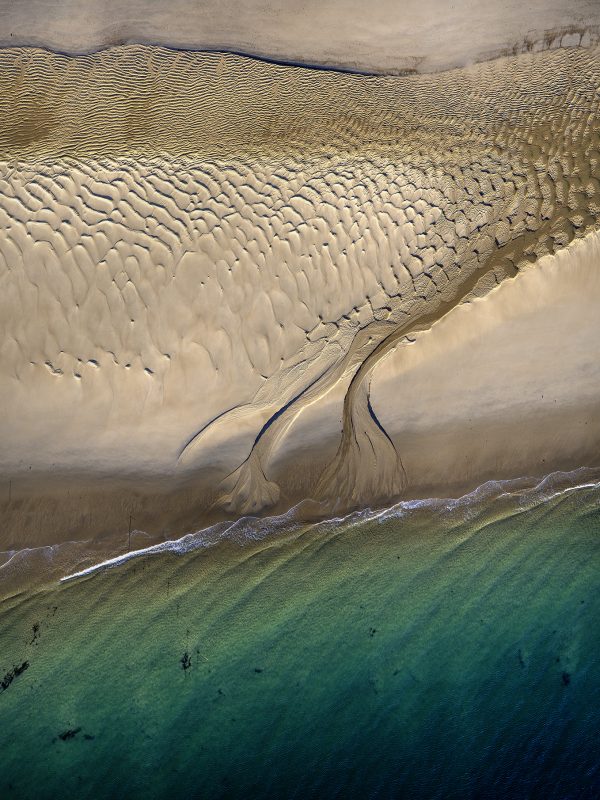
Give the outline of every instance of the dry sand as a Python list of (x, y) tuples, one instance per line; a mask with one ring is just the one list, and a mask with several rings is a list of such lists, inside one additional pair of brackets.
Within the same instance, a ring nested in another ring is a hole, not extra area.
[(121, 532), (130, 524), (166, 536), (219, 517), (284, 508), (304, 496), (319, 496), (331, 509), (384, 501), (394, 496), (450, 492), (486, 479), (588, 465), (600, 461), (598, 230), (600, 210), (600, 57), (597, 49), (570, 48), (518, 56), (436, 75), (373, 78), (264, 64), (239, 57), (130, 46), (72, 60), (31, 49), (0, 50), (0, 377), (3, 545), (13, 547)]

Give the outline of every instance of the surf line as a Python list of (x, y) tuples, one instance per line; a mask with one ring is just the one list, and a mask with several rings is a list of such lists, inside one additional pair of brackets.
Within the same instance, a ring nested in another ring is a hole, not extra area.
[[(553, 479), (564, 479), (578, 474), (582, 477), (589, 472), (585, 467), (568, 472), (557, 471), (541, 478), (518, 478), (488, 481), (462, 496), (457, 498), (430, 498), (401, 501), (387, 508), (379, 509), (368, 508), (337, 517), (313, 521), (315, 527), (330, 524), (359, 523), (367, 521), (382, 521), (416, 508), (431, 507), (455, 508), (482, 499), (482, 491), (489, 490), (486, 499), (498, 499), (512, 494), (527, 497), (539, 493), (537, 498), (532, 498), (540, 503), (547, 502), (562, 495), (588, 488), (600, 488), (600, 482), (594, 480), (563, 487), (546, 494), (543, 489)], [(234, 521), (218, 523), (202, 530), (191, 532), (178, 539), (165, 541), (143, 548), (126, 552), (62, 577), (58, 583), (64, 583), (121, 565), (136, 557), (168, 552), (180, 554), (202, 547), (210, 547), (245, 525), (258, 524), (264, 526), (265, 531), (261, 539), (288, 523), (295, 521), (302, 525), (301, 520), (294, 516), (303, 504), (299, 503), (284, 514), (266, 518), (246, 516)], [(529, 486), (519, 485), (522, 480), (532, 481)], [(208, 538), (212, 532), (218, 534), (214, 539)]]

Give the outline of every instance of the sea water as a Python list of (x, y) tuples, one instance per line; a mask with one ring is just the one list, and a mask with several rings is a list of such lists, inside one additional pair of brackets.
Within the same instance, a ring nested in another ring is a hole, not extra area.
[(530, 488), (520, 481), (490, 484), (459, 500), (418, 501), (314, 523), (300, 523), (298, 515), (226, 525), (110, 561), (97, 569), (73, 569), (43, 586), (15, 593), (0, 604), (0, 798), (370, 798), (598, 798), (600, 788), (600, 485), (579, 475), (552, 477)]

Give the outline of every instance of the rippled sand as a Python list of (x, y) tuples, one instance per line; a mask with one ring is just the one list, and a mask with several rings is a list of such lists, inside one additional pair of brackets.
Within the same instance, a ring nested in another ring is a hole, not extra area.
[[(168, 537), (220, 518), (284, 509), (301, 499), (314, 496), (336, 510), (385, 502), (391, 497), (462, 491), (488, 479), (596, 464), (600, 442), (597, 281), (600, 174), (600, 62), (597, 48), (572, 47), (514, 57), (433, 75), (368, 77), (262, 63), (234, 55), (180, 52), (133, 44), (74, 59), (26, 48), (0, 50), (1, 170), (1, 397), (8, 412), (2, 419), (3, 537), (6, 549), (121, 533), (134, 527)], [(451, 403), (438, 388), (466, 364), (471, 372)], [(442, 365), (426, 370), (428, 336), (447, 348)], [(473, 338), (489, 343), (490, 355), (473, 364)], [(488, 320), (504, 325), (504, 335), (495, 339)], [(554, 348), (573, 357), (555, 359)]]

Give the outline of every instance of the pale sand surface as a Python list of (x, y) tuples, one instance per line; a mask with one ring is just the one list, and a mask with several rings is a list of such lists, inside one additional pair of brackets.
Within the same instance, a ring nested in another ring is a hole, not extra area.
[(596, 49), (571, 48), (527, 55), (431, 76), (369, 78), (263, 64), (232, 56), (185, 54), (135, 46), (71, 60), (35, 50), (0, 50), (0, 157), (0, 335), (3, 545), (14, 547), (127, 531), (129, 524), (165, 537), (224, 516), (281, 510), (302, 497), (317, 496), (332, 510), (472, 486), (485, 479), (597, 464), (599, 448), (598, 224), (600, 211), (600, 61)]
[(181, 49), (235, 51), (288, 62), (299, 62), (353, 70), (393, 73), (409, 70), (425, 72), (451, 68), (508, 54), (596, 42), (600, 33), (600, 7), (595, 0), (468, 0), (449, 2), (442, 0), (343, 0), (328, 1), (246, 0), (239, 2), (216, 0), (171, 0), (163, 3), (145, 0), (1, 0), (0, 5), (0, 46), (32, 45), (69, 53), (83, 53), (118, 44), (133, 43), (160, 44)]

